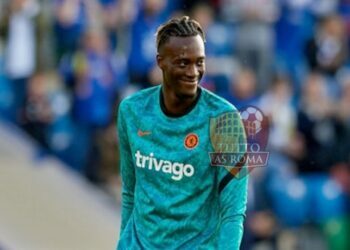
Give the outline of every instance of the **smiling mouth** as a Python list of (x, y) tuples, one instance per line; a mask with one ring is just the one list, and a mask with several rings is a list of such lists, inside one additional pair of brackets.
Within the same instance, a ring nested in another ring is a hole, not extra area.
[(197, 85), (198, 81), (196, 80), (188, 81), (190, 80), (181, 80), (182, 83), (188, 85)]

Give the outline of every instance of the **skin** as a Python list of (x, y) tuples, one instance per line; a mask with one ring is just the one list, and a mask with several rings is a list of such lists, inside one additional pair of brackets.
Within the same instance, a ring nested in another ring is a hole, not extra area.
[(157, 57), (157, 61), (158, 65), (162, 71), (163, 77), (163, 92), (165, 107), (170, 114), (177, 115), (184, 114), (196, 99), (198, 91), (198, 86), (201, 79), (205, 72), (205, 55), (204, 42), (200, 35), (187, 37), (170, 37), (168, 41), (160, 47)]

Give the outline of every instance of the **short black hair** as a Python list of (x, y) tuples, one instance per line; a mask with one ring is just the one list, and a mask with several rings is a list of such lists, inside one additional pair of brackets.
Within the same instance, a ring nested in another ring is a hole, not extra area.
[(159, 50), (161, 46), (167, 42), (170, 37), (187, 37), (200, 35), (202, 38), (204, 43), (205, 41), (205, 34), (201, 26), (198, 22), (193, 19), (192, 19), (187, 16), (182, 16), (184, 17), (170, 19), (170, 20), (159, 27), (156, 33), (157, 40), (156, 41), (157, 51)]

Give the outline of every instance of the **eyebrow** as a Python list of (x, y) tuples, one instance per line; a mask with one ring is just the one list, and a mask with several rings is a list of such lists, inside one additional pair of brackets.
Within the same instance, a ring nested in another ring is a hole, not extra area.
[[(191, 58), (189, 57), (181, 57), (181, 55), (179, 55), (175, 57), (174, 60), (178, 60), (185, 59), (189, 60)], [(204, 56), (200, 56), (195, 59), (197, 60), (201, 60), (207, 58)]]

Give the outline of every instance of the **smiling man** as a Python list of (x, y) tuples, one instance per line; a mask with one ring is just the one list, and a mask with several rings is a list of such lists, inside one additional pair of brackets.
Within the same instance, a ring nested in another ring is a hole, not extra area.
[[(157, 32), (157, 62), (163, 74), (163, 81), (162, 85), (143, 90), (123, 100), (119, 107), (118, 124), (118, 132), (120, 147), (122, 186), (122, 220), (118, 249), (239, 249), (243, 231), (243, 223), (247, 198), (247, 178), (227, 178), (230, 174), (226, 168), (211, 166), (209, 153), (215, 151), (211, 138), (211, 118), (236, 110), (232, 105), (208, 91), (200, 87), (199, 83), (205, 71), (205, 36), (199, 24), (185, 15), (179, 19), (172, 19), (160, 27)], [(242, 131), (242, 123), (237, 121), (238, 125)]]

